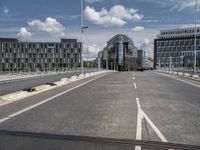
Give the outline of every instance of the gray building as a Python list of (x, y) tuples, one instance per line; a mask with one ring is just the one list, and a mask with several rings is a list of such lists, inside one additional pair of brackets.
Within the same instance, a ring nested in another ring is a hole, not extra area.
[(137, 57), (138, 67), (136, 68), (141, 69), (145, 69), (146, 67), (145, 61), (146, 53), (144, 50), (138, 50), (137, 53)]
[(0, 38), (0, 71), (27, 71), (48, 70), (56, 70), (60, 69), (76, 67), (80, 67), (81, 61), (81, 44), (79, 41), (78, 43), (76, 39), (61, 39), (61, 42), (23, 42), (13, 38)]
[(135, 70), (137, 69), (137, 49), (134, 45), (134, 42), (127, 36), (122, 34), (118, 34), (113, 37), (107, 42), (107, 46), (102, 50), (104, 51), (99, 52), (99, 56), (101, 60), (101, 65), (104, 69), (105, 68), (112, 70), (124, 71)]
[[(170, 65), (174, 67), (192, 67), (194, 62), (194, 44), (195, 38), (194, 34), (195, 32), (195, 28), (177, 28), (179, 29), (161, 30), (160, 33), (154, 41), (154, 68), (162, 68), (169, 67)], [(197, 62), (197, 66), (200, 66), (200, 27), (198, 27), (196, 32), (197, 36), (196, 44), (197, 44), (196, 50)]]

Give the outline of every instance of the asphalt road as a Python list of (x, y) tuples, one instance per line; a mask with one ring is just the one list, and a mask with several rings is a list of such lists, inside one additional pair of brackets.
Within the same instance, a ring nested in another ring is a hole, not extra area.
[[(30, 78), (17, 80), (14, 80), (6, 82), (0, 82), (0, 96), (3, 95), (11, 93), (17, 91), (22, 90), (26, 88), (29, 88), (40, 85), (57, 81), (61, 79), (61, 78), (65, 78), (70, 77), (74, 75), (78, 75), (82, 72), (71, 72), (73, 73), (56, 74), (54, 75), (42, 76), (34, 78)], [(84, 71), (87, 72), (91, 72), (89, 71)]]
[[(200, 146), (200, 98), (199, 89), (200, 83), (195, 81), (190, 84), (171, 78), (167, 76), (152, 72), (116, 72), (103, 76), (86, 79), (36, 95), (19, 101), (0, 107), (0, 130), (17, 131), (69, 135), (99, 137), (140, 140), (161, 141), (167, 140), (165, 142), (176, 143), (198, 145)], [(24, 140), (17, 143), (17, 149), (23, 148)], [(14, 142), (16, 145), (16, 139), (8, 142), (11, 147)], [(0, 135), (1, 141), (6, 140)], [(143, 116), (142, 120), (138, 121), (141, 116)], [(28, 144), (31, 143), (29, 138)], [(141, 121), (141, 125), (137, 123)], [(6, 138), (7, 142), (10, 139)], [(36, 105), (34, 105), (40, 103), (42, 104)], [(139, 130), (141, 133), (141, 138), (140, 135)]]

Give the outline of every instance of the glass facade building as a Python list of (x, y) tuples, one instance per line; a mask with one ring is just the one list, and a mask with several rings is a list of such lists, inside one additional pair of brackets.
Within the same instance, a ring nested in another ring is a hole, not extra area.
[(101, 63), (103, 68), (105, 68), (113, 70), (123, 71), (136, 70), (137, 68), (137, 49), (134, 45), (134, 42), (127, 36), (122, 34), (118, 34), (113, 37), (107, 42), (107, 46), (105, 47), (103, 51), (99, 52), (99, 56), (101, 57)]

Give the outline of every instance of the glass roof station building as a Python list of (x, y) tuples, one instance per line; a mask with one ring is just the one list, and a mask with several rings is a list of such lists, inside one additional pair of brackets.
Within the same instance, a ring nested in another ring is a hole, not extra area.
[[(175, 29), (161, 30), (160, 33), (154, 41), (154, 68), (162, 68), (169, 67), (171, 62), (172, 67), (189, 67), (193, 66), (194, 60), (194, 56), (195, 36), (195, 29), (194, 27), (192, 28), (179, 28)], [(197, 27), (196, 38), (196, 58), (197, 66), (200, 66), (200, 27)]]
[(41, 71), (48, 70), (58, 70), (77, 67), (80, 67), (81, 61), (81, 42), (77, 42), (77, 39), (61, 39), (61, 42), (24, 42), (17, 40), (19, 39), (11, 38), (0, 38), (0, 71), (34, 71), (41, 70)]
[(103, 51), (99, 52), (98, 56), (101, 60), (101, 66), (102, 68), (106, 68), (112, 70), (125, 71), (136, 70), (137, 68), (137, 49), (134, 45), (134, 42), (127, 36), (122, 34), (118, 34), (113, 37), (107, 42), (107, 46), (105, 47)]

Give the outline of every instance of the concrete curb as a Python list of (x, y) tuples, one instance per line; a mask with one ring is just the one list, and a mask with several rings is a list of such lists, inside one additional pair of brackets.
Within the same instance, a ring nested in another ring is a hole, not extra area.
[(101, 71), (99, 72), (95, 72), (83, 74), (81, 74), (78, 76), (71, 76), (71, 78), (63, 78), (60, 80), (52, 83), (56, 85), (54, 86), (48, 85), (48, 84), (36, 86), (32, 88), (36, 90), (32, 92), (23, 91), (19, 91), (12, 93), (6, 95), (0, 96), (0, 106), (11, 103), (12, 102), (35, 95), (40, 93), (46, 91), (62, 86), (70, 83), (73, 82), (84, 79), (97, 75), (100, 75), (104, 73), (113, 72), (111, 71)]
[(198, 75), (191, 75), (188, 73), (179, 72), (173, 71), (160, 70), (156, 70), (159, 72), (173, 75), (186, 78), (189, 79), (195, 80), (196, 81), (200, 81), (200, 76)]

